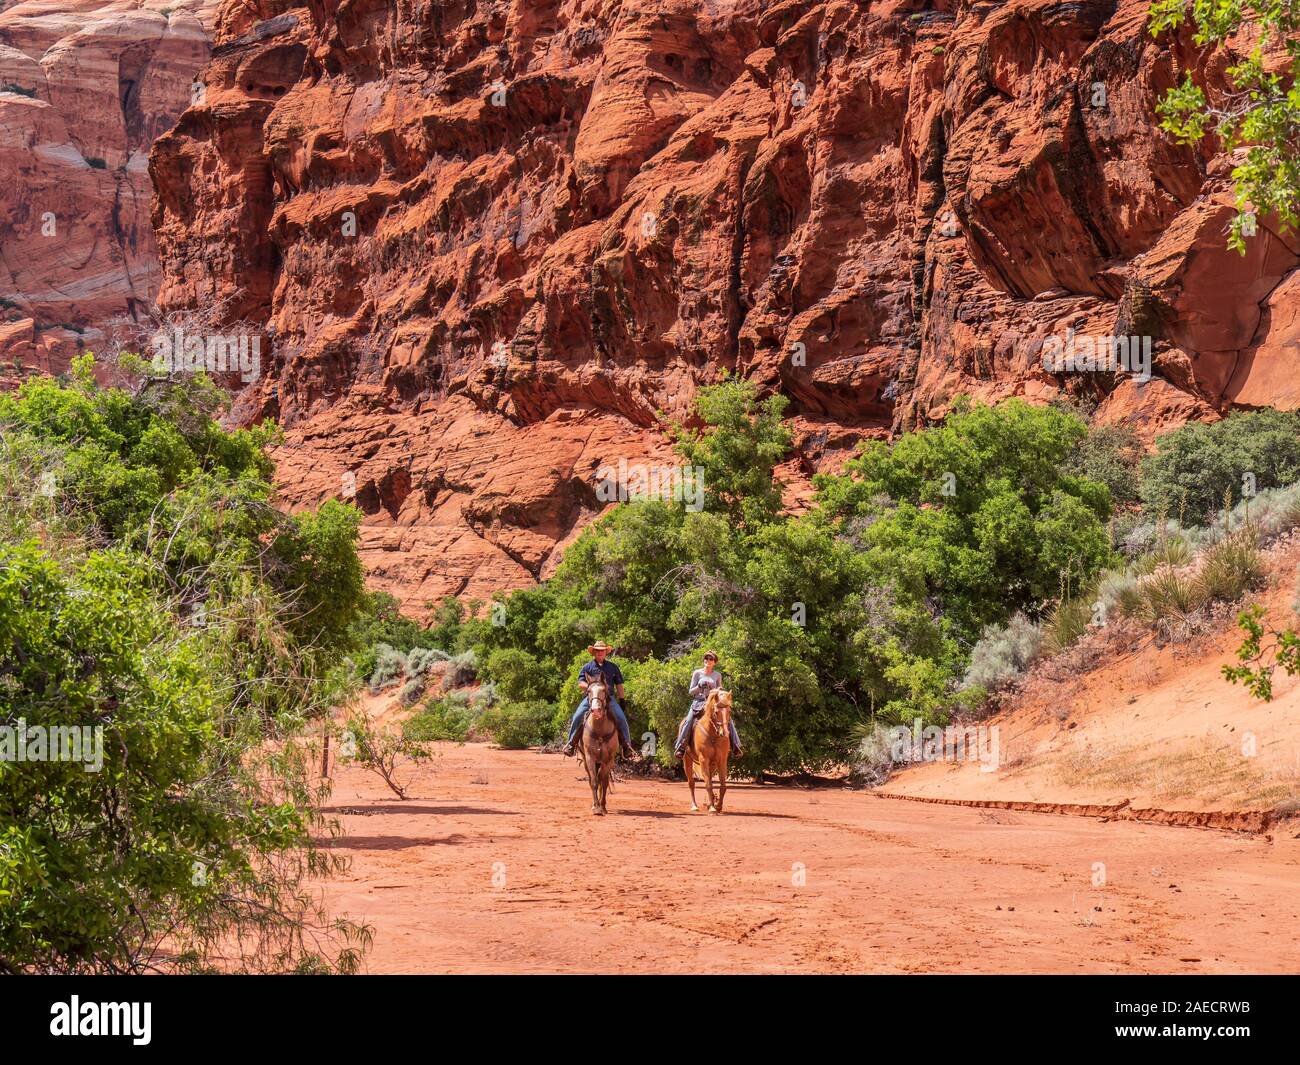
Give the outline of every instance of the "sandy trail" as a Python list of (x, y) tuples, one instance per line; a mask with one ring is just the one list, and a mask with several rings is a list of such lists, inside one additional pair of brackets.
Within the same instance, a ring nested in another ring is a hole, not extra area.
[(1063, 816), (934, 806), (839, 790), (732, 785), (723, 817), (689, 813), (685, 784), (625, 779), (611, 795), (609, 817), (592, 818), (581, 768), (557, 755), (448, 744), (431, 766), (415, 771), (408, 802), (396, 801), (377, 779), (352, 767), (340, 768), (330, 809), (347, 831), (332, 847), (352, 859), (350, 873), (325, 885), (329, 907), (372, 924), (376, 941), (365, 966), (369, 972), (428, 973), (567, 972), (817, 973), (832, 972), (1300, 972), (1300, 842), (1295, 821), (1264, 837)]

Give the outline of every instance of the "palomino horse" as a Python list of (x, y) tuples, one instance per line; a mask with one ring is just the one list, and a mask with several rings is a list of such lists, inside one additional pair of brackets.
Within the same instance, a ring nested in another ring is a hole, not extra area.
[[(710, 813), (722, 813), (727, 784), (727, 766), (730, 749), (729, 729), (733, 696), (730, 691), (716, 689), (709, 694), (699, 717), (693, 725), (693, 740), (684, 753), (683, 762), (685, 773), (690, 787), (692, 811), (698, 812), (695, 790), (695, 769), (698, 764), (707, 787)], [(713, 779), (716, 772), (719, 780), (719, 793), (715, 801)]]
[(586, 688), (589, 707), (584, 724), (579, 749), (592, 793), (592, 814), (606, 815), (606, 797), (610, 786), (613, 768), (619, 747), (618, 732), (609, 708), (609, 689), (603, 681), (597, 679)]

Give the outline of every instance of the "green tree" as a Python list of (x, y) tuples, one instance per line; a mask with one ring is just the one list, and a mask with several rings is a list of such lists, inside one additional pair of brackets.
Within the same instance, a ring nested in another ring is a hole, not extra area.
[(1011, 400), (996, 407), (960, 405), (944, 424), (905, 435), (892, 446), (872, 441), (847, 466), (844, 476), (817, 478), (819, 505), (868, 555), (869, 565), (884, 583), (892, 582), (896, 591), (916, 593), (918, 580), (954, 633), (970, 645), (984, 625), (1003, 622), (1018, 609), (1036, 609), (1061, 593), (1063, 582), (1086, 579), (1111, 559), (1104, 523), (1112, 510), (1107, 487), (1070, 472), (1075, 450), (1088, 433), (1081, 419), (1066, 412)]
[[(304, 885), (338, 865), (311, 842), (325, 827), (303, 724), (345, 699), (355, 685), (343, 663), (363, 595), (356, 546), (358, 516), (353, 508), (329, 503), (316, 513), (285, 514), (276, 507), (266, 446), (276, 438), (273, 430), (225, 431), (211, 418), (219, 405), (207, 381), (146, 382), (133, 391), (96, 386), (90, 360), (78, 360), (68, 383), (34, 379), (0, 398), (0, 481), (6, 514), (0, 525), (0, 725), (14, 731), (78, 725), (105, 730), (104, 764), (95, 774), (64, 762), (0, 763), (0, 965), (19, 971), (138, 972), (158, 967), (165, 947), (168, 968), (203, 969), (214, 963), (255, 970), (354, 968), (364, 930), (324, 919)], [(343, 936), (337, 957), (325, 958), (318, 934)]]
[[(11, 749), (0, 760), (0, 968), (12, 972), (141, 972), (153, 969), (164, 946), (190, 965), (203, 961), (218, 945), (242, 967), (277, 969), (312, 955), (303, 942), (304, 922), (322, 917), (299, 891), (299, 879), (309, 870), (325, 872), (333, 865), (311, 842), (315, 819), (300, 777), (265, 786), (258, 778), (269, 766), (235, 729), (224, 727), (222, 678), (213, 672), (200, 637), (180, 631), (152, 595), (137, 559), (119, 551), (95, 552), (67, 576), (36, 543), (0, 547), (0, 718), (13, 742), (31, 744), (42, 729), (103, 730), (97, 763), (62, 760), (16, 760)], [(349, 944), (333, 963), (354, 970), (357, 951)]]
[(782, 506), (781, 485), (773, 479), (773, 471), (789, 451), (793, 434), (781, 418), (789, 401), (778, 393), (760, 401), (757, 387), (746, 379), (730, 378), (719, 384), (702, 389), (696, 398), (695, 412), (702, 425), (679, 425), (674, 428), (675, 450), (688, 464), (700, 470), (703, 481), (705, 511), (724, 513), (742, 530), (751, 530), (776, 517)]

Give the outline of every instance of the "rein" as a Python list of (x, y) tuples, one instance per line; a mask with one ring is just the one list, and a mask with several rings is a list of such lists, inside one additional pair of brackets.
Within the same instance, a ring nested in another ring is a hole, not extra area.
[[(719, 710), (719, 699), (711, 693), (700, 715), (702, 721), (706, 723), (706, 732), (714, 738), (721, 738), (727, 731), (727, 710)], [(721, 721), (715, 715), (720, 713), (721, 713)]]

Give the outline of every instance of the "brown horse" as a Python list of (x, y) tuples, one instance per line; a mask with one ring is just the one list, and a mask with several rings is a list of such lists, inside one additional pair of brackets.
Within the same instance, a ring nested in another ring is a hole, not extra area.
[(606, 797), (610, 787), (613, 768), (619, 747), (618, 731), (609, 708), (609, 689), (603, 681), (597, 680), (589, 685), (586, 692), (589, 705), (579, 745), (579, 750), (592, 792), (592, 814), (606, 815)]
[[(730, 749), (729, 729), (733, 696), (730, 691), (716, 689), (709, 694), (699, 717), (693, 725), (693, 740), (684, 753), (683, 763), (691, 794), (691, 809), (698, 813), (695, 791), (695, 770), (698, 763), (708, 791), (710, 813), (722, 813), (727, 784), (727, 766)], [(716, 773), (719, 780), (719, 793), (715, 799), (712, 779)]]

